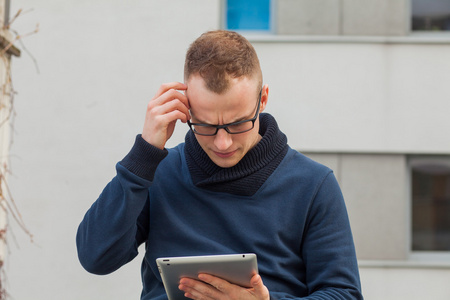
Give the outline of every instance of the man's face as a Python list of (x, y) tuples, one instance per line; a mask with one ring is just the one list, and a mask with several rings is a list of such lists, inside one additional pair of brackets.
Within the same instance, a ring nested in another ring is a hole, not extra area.
[[(190, 103), (192, 122), (213, 125), (221, 125), (235, 122), (243, 120), (252, 119), (255, 115), (259, 98), (258, 80), (245, 77), (230, 79), (230, 87), (224, 94), (217, 94), (207, 89), (203, 79), (198, 75), (192, 75), (186, 82), (188, 87), (186, 93)], [(204, 136), (196, 134), (197, 141), (212, 161), (217, 165), (224, 168), (228, 168), (234, 166), (244, 157), (246, 153), (258, 143), (261, 138), (259, 134), (259, 116), (254, 123), (254, 128), (247, 132), (236, 134), (230, 134), (224, 129), (219, 129), (216, 135), (210, 136)], [(260, 112), (264, 111), (267, 101), (268, 87), (264, 86), (261, 97)]]

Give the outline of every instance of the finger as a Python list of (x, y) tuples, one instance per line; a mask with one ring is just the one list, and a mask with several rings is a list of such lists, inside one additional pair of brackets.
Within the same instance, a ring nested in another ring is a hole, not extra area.
[(227, 281), (217, 277), (207, 274), (199, 274), (198, 278), (202, 281), (212, 286), (219, 291), (223, 293), (227, 293), (231, 287), (231, 284)]
[(167, 91), (171, 89), (180, 90), (186, 90), (188, 86), (180, 82), (171, 82), (169, 83), (162, 83), (160, 87), (155, 95), (155, 97), (157, 97), (161, 95)]
[(195, 299), (195, 297), (193, 293), (192, 292), (193, 289), (189, 286), (187, 285), (186, 281), (182, 279), (179, 284), (178, 289), (183, 292), (184, 292), (184, 296), (187, 298)]
[(186, 104), (188, 105), (186, 96), (178, 91), (186, 91), (187, 89), (187, 85), (184, 84), (179, 82), (172, 82), (170, 83), (166, 83), (162, 84), (156, 93), (152, 100), (157, 99), (163, 95), (170, 91), (176, 92), (180, 95), (183, 95), (186, 100)]
[(177, 90), (173, 89), (168, 90), (149, 101), (148, 106), (150, 108), (161, 105), (168, 102), (176, 100), (180, 101), (183, 105), (189, 109), (190, 108), (188, 99), (187, 99), (186, 95), (185, 95)]
[(154, 106), (149, 107), (150, 113), (150, 115), (155, 117), (165, 115), (173, 112), (176, 111), (180, 112), (182, 115), (178, 117), (182, 122), (186, 123), (186, 121), (190, 119), (190, 114), (189, 110), (182, 102), (177, 99), (170, 101), (163, 104), (162, 105)]
[[(191, 118), (188, 105), (186, 106), (188, 102), (186, 96), (174, 90), (170, 90), (156, 99), (152, 99), (147, 106), (147, 112), (146, 119), (151, 120), (172, 112), (175, 111), (179, 111), (185, 115), (180, 117), (180, 120), (185, 123)], [(168, 122), (174, 121), (173, 119)]]
[(220, 292), (210, 285), (198, 280), (187, 278), (182, 278), (178, 288), (184, 292), (186, 297), (193, 299), (218, 299)]
[(255, 274), (251, 279), (250, 283), (254, 290), (254, 292), (258, 299), (262, 299), (266, 298), (266, 300), (269, 296), (269, 293), (267, 288), (263, 283), (261, 276), (257, 274)]

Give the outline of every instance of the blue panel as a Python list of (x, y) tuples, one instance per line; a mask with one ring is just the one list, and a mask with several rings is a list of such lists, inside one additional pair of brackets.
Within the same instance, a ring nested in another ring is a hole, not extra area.
[(270, 0), (227, 0), (227, 29), (234, 30), (262, 30), (266, 31), (270, 30)]

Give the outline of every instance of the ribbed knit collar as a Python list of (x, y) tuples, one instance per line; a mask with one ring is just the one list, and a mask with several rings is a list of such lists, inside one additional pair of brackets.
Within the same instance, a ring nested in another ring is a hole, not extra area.
[(265, 112), (260, 115), (260, 128), (259, 133), (262, 137), (259, 143), (254, 147), (243, 157), (239, 163), (232, 167), (228, 168), (223, 168), (216, 165), (203, 150), (197, 141), (195, 134), (190, 130), (185, 137), (185, 150), (186, 158), (190, 173), (194, 184), (198, 187), (204, 188), (209, 190), (247, 196), (253, 195), (261, 186), (277, 167), (287, 152), (288, 148), (286, 136), (280, 131), (274, 118)]

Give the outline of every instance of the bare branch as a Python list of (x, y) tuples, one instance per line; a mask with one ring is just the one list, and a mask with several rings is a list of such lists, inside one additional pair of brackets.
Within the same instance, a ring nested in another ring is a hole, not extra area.
[(36, 29), (26, 34), (22, 35), (19, 34), (14, 37), (13, 41), (10, 41), (9, 44), (4, 47), (0, 53), (2, 56), (14, 45), (14, 42), (15, 42), (31, 35), (38, 33), (39, 29), (39, 24), (36, 24)]
[(33, 236), (31, 232), (30, 232), (25, 224), (21, 214), (12, 196), (11, 195), (9, 187), (2, 172), (0, 170), (0, 183), (1, 181), (6, 189), (6, 190), (9, 200), (8, 202), (8, 200), (2, 192), (0, 195), (0, 200), (3, 200), (2, 204), (4, 203), (7, 207), (3, 207), (7, 213), (10, 213), (17, 223), (21, 228), (30, 238), (31, 242), (33, 242)]

